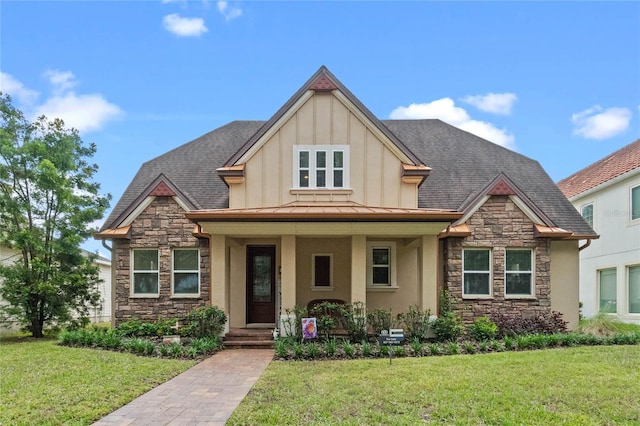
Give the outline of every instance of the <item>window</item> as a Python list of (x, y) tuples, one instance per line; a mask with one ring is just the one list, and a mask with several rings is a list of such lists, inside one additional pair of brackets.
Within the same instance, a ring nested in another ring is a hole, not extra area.
[(312, 288), (316, 290), (333, 290), (333, 279), (332, 275), (333, 263), (333, 256), (330, 254), (312, 254)]
[(396, 288), (395, 257), (396, 242), (369, 242), (367, 245), (367, 283), (369, 287), (378, 288)]
[(132, 295), (159, 295), (159, 272), (158, 249), (136, 249), (132, 251), (133, 259), (133, 280)]
[(600, 307), (600, 312), (607, 313), (616, 313), (617, 301), (616, 286), (617, 282), (616, 273), (616, 268), (609, 268), (609, 269), (598, 270), (599, 293)]
[(631, 212), (631, 220), (640, 219), (640, 186), (636, 186), (631, 189), (631, 204), (630, 208)]
[(628, 290), (629, 312), (635, 314), (640, 314), (640, 265), (628, 267)]
[(491, 280), (491, 250), (487, 249), (463, 249), (463, 296), (491, 296), (491, 288), (490, 284)]
[(302, 145), (294, 147), (294, 184), (296, 188), (325, 189), (339, 189), (348, 187), (348, 176), (347, 171), (349, 147), (345, 145), (320, 145), (316, 146), (306, 145)]
[(506, 249), (505, 274), (505, 296), (529, 296), (533, 295), (532, 263), (532, 257), (533, 251), (529, 249)]
[(589, 204), (584, 206), (581, 208), (581, 214), (585, 221), (593, 228), (593, 204)]
[(199, 249), (177, 249), (173, 251), (173, 295), (199, 295)]

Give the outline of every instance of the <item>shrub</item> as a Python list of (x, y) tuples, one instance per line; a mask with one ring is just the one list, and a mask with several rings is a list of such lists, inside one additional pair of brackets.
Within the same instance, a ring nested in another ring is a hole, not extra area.
[(491, 319), (486, 316), (484, 316), (475, 320), (473, 324), (469, 328), (469, 333), (477, 342), (492, 340), (496, 335), (498, 327)]
[(394, 323), (391, 309), (387, 310), (378, 308), (367, 314), (367, 321), (372, 330), (374, 334), (379, 335), (382, 330), (388, 330), (393, 327)]
[(289, 345), (289, 341), (286, 339), (278, 339), (275, 343), (275, 353), (278, 358), (287, 358), (290, 344)]
[(294, 354), (295, 359), (302, 359), (305, 353), (305, 347), (302, 343), (298, 342), (294, 342), (292, 346), (293, 356)]
[(333, 339), (330, 339), (326, 340), (324, 345), (325, 347), (325, 352), (328, 357), (332, 357), (335, 355), (337, 348), (337, 342), (334, 337)]
[(314, 342), (310, 343), (311, 344), (306, 345), (307, 349), (306, 351), (307, 357), (311, 359), (315, 359), (319, 357), (321, 353), (320, 348), (318, 344)]
[(455, 341), (460, 337), (464, 330), (461, 318), (453, 312), (447, 312), (435, 320), (433, 326), (433, 330), (437, 340), (442, 342), (447, 341)]
[(404, 346), (402, 345), (396, 345), (398, 346), (394, 346), (393, 351), (394, 356), (399, 357), (403, 357), (406, 355)]
[(450, 342), (448, 345), (448, 351), (450, 355), (452, 355), (459, 354), (460, 350), (460, 346), (456, 343), (454, 342)]
[(204, 354), (209, 353), (218, 349), (221, 347), (220, 339), (216, 336), (210, 336), (212, 337), (200, 338), (196, 338), (191, 341), (188, 348), (194, 348), (198, 354)]
[(325, 340), (329, 340), (330, 335), (334, 332), (338, 324), (338, 320), (342, 315), (338, 305), (335, 303), (324, 301), (314, 306), (309, 312), (309, 315), (316, 318), (316, 324), (318, 328), (318, 334), (323, 336)]
[(425, 310), (421, 310), (417, 305), (410, 305), (408, 312), (400, 314), (398, 317), (400, 322), (404, 324), (408, 337), (412, 338), (416, 338), (422, 341), (426, 341), (428, 338), (429, 331), (431, 327), (431, 313), (429, 309)]
[(180, 334), (183, 335), (198, 338), (216, 336), (222, 333), (224, 330), (227, 319), (227, 317), (225, 313), (217, 307), (205, 306), (207, 307), (198, 307), (189, 312), (184, 319), (185, 325), (180, 328)]
[(495, 313), (491, 315), (491, 320), (498, 326), (497, 334), (499, 337), (520, 335), (527, 334), (553, 334), (567, 331), (567, 322), (562, 319), (562, 313), (553, 310), (551, 313), (541, 314), (531, 317), (525, 318), (517, 314), (513, 314)]
[(441, 354), (441, 350), (439, 345), (435, 343), (433, 343), (429, 345), (429, 351), (431, 355), (439, 355)]
[(466, 342), (464, 345), (464, 349), (466, 353), (470, 354), (474, 354), (476, 351), (476, 346), (471, 342)]
[(345, 341), (342, 345), (342, 349), (347, 357), (351, 358), (354, 356), (355, 352), (354, 346), (349, 341)]
[(416, 337), (411, 341), (410, 345), (413, 352), (416, 356), (421, 356), (422, 354), (423, 348), (423, 344), (418, 337)]
[(360, 302), (355, 302), (353, 303), (340, 306), (340, 311), (342, 324), (349, 337), (352, 342), (357, 342), (367, 338), (367, 315), (364, 303)]
[(373, 351), (372, 350), (372, 344), (365, 340), (361, 342), (361, 348), (362, 356), (364, 357), (368, 357), (372, 356)]
[(390, 353), (390, 346), (380, 346), (379, 349), (379, 353), (381, 357), (388, 357)]
[(308, 313), (307, 308), (296, 305), (293, 309), (285, 309), (286, 317), (282, 321), (282, 326), (284, 335), (288, 336), (297, 340), (302, 340), (303, 336), (302, 329), (301, 319), (309, 316)]

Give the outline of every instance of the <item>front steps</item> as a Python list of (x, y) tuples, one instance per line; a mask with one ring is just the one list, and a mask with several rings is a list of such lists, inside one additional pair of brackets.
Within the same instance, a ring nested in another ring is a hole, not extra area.
[(258, 328), (233, 328), (224, 336), (224, 345), (225, 349), (272, 349), (275, 345), (273, 338), (272, 329)]

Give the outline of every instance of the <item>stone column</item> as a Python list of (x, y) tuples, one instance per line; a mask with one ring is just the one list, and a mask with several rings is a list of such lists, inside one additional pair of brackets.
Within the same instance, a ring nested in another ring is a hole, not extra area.
[(282, 323), (293, 324), (299, 320), (292, 315), (287, 315), (286, 309), (293, 310), (296, 304), (296, 239), (295, 235), (282, 235), (281, 240), (281, 303), (280, 322), (279, 327), (281, 335), (285, 336), (289, 334), (289, 328)]

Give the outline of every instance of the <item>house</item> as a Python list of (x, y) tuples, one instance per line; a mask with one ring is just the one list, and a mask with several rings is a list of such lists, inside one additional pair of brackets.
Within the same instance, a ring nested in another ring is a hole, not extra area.
[[(100, 293), (100, 306), (90, 308), (89, 318), (92, 323), (107, 322), (111, 322), (111, 262), (108, 258), (98, 255), (94, 263), (99, 267), (99, 277), (101, 281), (98, 285), (98, 290)], [(20, 253), (12, 248), (0, 245), (0, 263), (6, 265), (14, 263), (19, 258)], [(0, 323), (0, 331), (9, 332), (17, 331), (19, 328), (18, 324), (8, 323)], [(0, 299), (0, 304), (6, 303)], [(83, 254), (89, 254), (83, 250)], [(0, 286), (3, 284), (0, 279)]]
[(380, 121), (323, 65), (268, 121), (234, 121), (143, 164), (95, 238), (112, 240), (114, 324), (134, 318), (180, 317), (196, 306), (214, 304), (229, 314), (228, 327), (279, 326), (296, 305), (305, 306), (313, 301), (331, 299), (365, 303), (368, 309), (391, 308), (394, 313), (404, 312), (412, 304), (436, 313), (440, 289), (447, 288), (454, 299), (454, 307), (467, 322), (495, 311), (518, 313), (527, 316), (559, 310), (573, 326), (578, 321), (578, 241), (597, 237), (537, 162), (437, 120)]
[(580, 253), (580, 299), (583, 304), (583, 315), (590, 317), (602, 312), (615, 315), (622, 321), (640, 324), (640, 139), (615, 152), (560, 181), (558, 186), (585, 219), (601, 237), (591, 243), (590, 247)]

